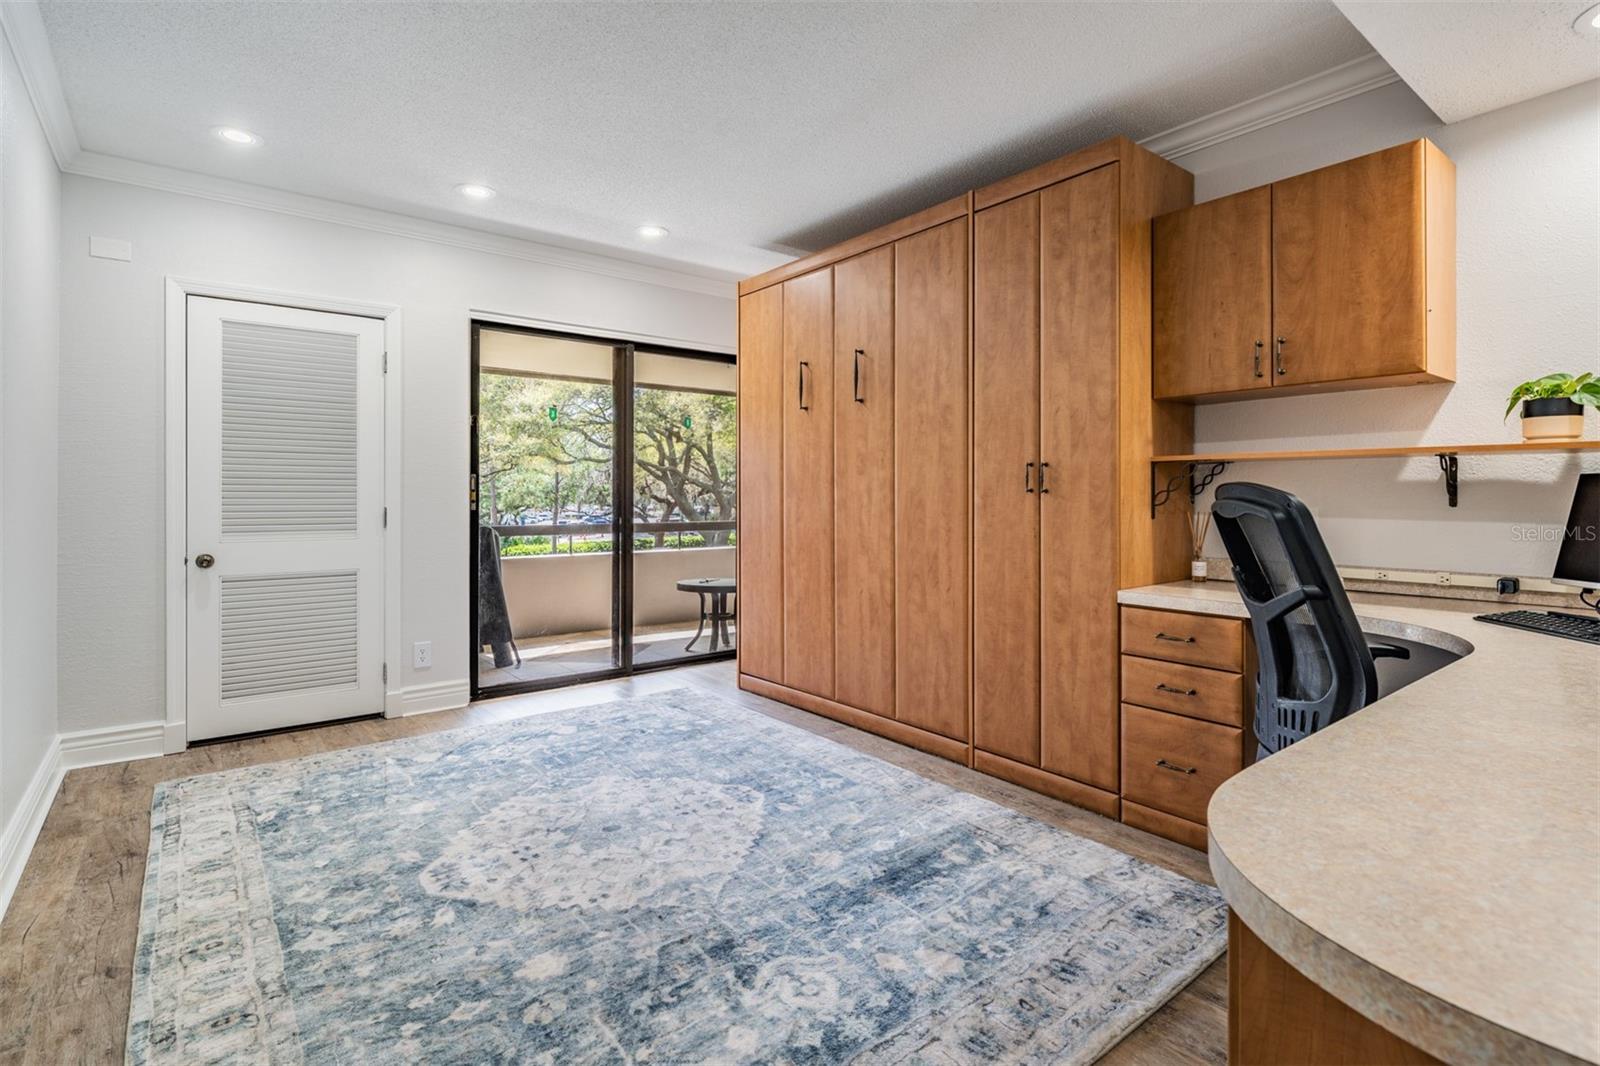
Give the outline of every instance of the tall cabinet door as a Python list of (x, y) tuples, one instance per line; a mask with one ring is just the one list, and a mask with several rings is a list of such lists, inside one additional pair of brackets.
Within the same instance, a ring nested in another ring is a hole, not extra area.
[(1114, 163), (1050, 187), (1040, 192), (1040, 458), (1046, 466), (1040, 483), (1041, 768), (1114, 792), (1119, 782), (1117, 565), (1118, 515), (1117, 477), (1119, 166)]
[(783, 287), (776, 285), (739, 298), (739, 346), (737, 368), (739, 389), (738, 552), (738, 652), (740, 672), (783, 683), (783, 453)]
[(894, 248), (887, 245), (834, 266), (833, 366), (834, 436), (834, 700), (884, 717), (894, 715), (895, 653), (894, 472), (895, 422)]
[(896, 377), (894, 566), (896, 573), (896, 716), (899, 720), (959, 740), (968, 740), (969, 666), (969, 500), (968, 223), (964, 217), (904, 239), (894, 245)]
[(785, 386), (783, 400), (783, 645), (784, 685), (832, 699), (834, 684), (834, 471), (832, 374), (833, 350), (833, 270), (823, 269), (783, 283), (783, 354)]
[(1273, 309), (1275, 343), (1281, 338), (1281, 356), (1275, 360), (1274, 384), (1287, 385), (1418, 372), (1426, 369), (1423, 142), (1417, 141), (1277, 182), (1272, 187)]
[(974, 216), (973, 375), (973, 526), (982, 549), (973, 552), (973, 698), (974, 744), (982, 750), (1037, 767), (1040, 758), (1039, 681), (1039, 498), (1037, 489), (1039, 446), (1039, 194), (1033, 193), (980, 211)]

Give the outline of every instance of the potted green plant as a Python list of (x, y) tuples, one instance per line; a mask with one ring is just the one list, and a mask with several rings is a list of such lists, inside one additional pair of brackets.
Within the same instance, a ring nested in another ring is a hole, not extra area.
[(1520, 401), (1523, 438), (1528, 441), (1579, 439), (1583, 433), (1583, 405), (1600, 408), (1600, 381), (1591, 372), (1576, 376), (1566, 373), (1553, 373), (1521, 383), (1511, 392), (1506, 411), (1507, 418)]

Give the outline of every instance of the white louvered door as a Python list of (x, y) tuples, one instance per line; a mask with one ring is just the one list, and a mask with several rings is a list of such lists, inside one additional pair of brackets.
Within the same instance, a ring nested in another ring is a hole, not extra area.
[(196, 740), (377, 713), (383, 709), (383, 323), (377, 319), (191, 296), (187, 306), (187, 737)]

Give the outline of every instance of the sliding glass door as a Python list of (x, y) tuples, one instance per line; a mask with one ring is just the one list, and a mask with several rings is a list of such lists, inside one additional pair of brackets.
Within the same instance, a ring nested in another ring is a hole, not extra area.
[(474, 698), (525, 691), (731, 654), (736, 630), (736, 591), (733, 587), (734, 369), (732, 357), (670, 350), (637, 350), (630, 344), (475, 322), (473, 332), (471, 469), (469, 475), (472, 680)]
[(731, 651), (735, 636), (734, 535), (736, 428), (736, 372), (733, 362), (638, 350), (633, 361), (631, 430), (633, 441), (632, 469), (631, 640), (633, 662), (640, 665), (666, 663)]

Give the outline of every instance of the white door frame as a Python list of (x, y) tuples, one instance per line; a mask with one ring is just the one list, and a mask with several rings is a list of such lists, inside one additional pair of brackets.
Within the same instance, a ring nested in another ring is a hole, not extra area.
[(174, 754), (187, 747), (187, 515), (187, 299), (192, 295), (375, 318), (383, 321), (386, 358), (384, 380), (384, 469), (383, 504), (387, 511), (384, 547), (384, 663), (394, 665), (384, 685), (385, 716), (394, 716), (400, 709), (401, 624), (402, 354), (401, 313), (400, 307), (168, 276), (165, 282), (165, 485), (166, 689), (163, 753)]

